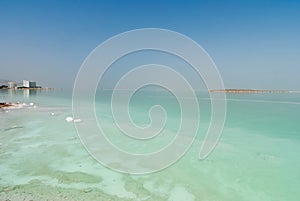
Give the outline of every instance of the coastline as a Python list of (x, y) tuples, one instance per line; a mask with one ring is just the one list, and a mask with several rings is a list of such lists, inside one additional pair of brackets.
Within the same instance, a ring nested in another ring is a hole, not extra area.
[(0, 109), (10, 107), (15, 105), (11, 103), (9, 103), (3, 102), (5, 103), (0, 103)]
[(253, 93), (288, 93), (291, 91), (287, 90), (267, 90), (251, 89), (223, 89), (225, 90), (221, 89), (217, 89), (213, 90), (209, 90), (209, 92), (216, 93), (223, 93), (221, 92), (230, 93), (248, 93), (246, 94)]
[(0, 90), (58, 90), (55, 88), (42, 87), (40, 88), (1, 88)]

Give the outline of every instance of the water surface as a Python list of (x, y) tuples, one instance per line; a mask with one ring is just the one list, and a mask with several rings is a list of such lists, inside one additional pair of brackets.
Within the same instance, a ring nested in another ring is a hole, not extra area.
[[(299, 122), (300, 108), (300, 94), (295, 93), (275, 94), (228, 94), (227, 117), (223, 134), (218, 145), (212, 154), (204, 161), (198, 160), (198, 153), (210, 120), (210, 106), (207, 94), (198, 93), (201, 118), (200, 128), (195, 141), (187, 154), (172, 166), (156, 173), (143, 176), (136, 176), (118, 173), (104, 167), (95, 161), (81, 145), (73, 123), (66, 123), (65, 118), (72, 115), (72, 92), (67, 90), (32, 91), (20, 90), (0, 90), (0, 98), (6, 101), (26, 103), (22, 109), (0, 110), (0, 200), (31, 200), (171, 200), (240, 201), (298, 201), (300, 197), (300, 126)], [(135, 145), (134, 151), (153, 151), (168, 142), (177, 131), (180, 114), (177, 103), (170, 94), (153, 92), (142, 92), (136, 94), (131, 103), (130, 110), (133, 119), (137, 124), (144, 125), (149, 124), (148, 109), (154, 103), (159, 103), (164, 106), (168, 114), (168, 120), (166, 128), (167, 137), (142, 149), (140, 145)], [(97, 93), (96, 100), (96, 113), (99, 118), (103, 118), (105, 126), (110, 132), (109, 139), (125, 149), (134, 147), (120, 143), (120, 132), (114, 127), (110, 109), (109, 94)]]

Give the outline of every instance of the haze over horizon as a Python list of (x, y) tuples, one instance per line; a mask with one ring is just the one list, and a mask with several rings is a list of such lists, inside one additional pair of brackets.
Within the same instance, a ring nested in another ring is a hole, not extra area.
[(296, 1), (231, 1), (225, 2), (193, 1), (189, 2), (179, 1), (124, 2), (120, 1), (51, 1), (10, 1), (2, 0), (0, 4), (0, 65), (1, 72), (0, 79), (13, 80), (20, 82), (24, 79), (33, 80), (42, 86), (65, 88), (72, 88), (77, 73), (83, 61), (93, 49), (106, 40), (120, 33), (134, 29), (147, 28), (158, 28), (169, 29), (186, 35), (201, 45), (208, 53), (214, 61), (219, 69), (226, 88), (280, 89), (295, 90), (300, 90), (300, 82), (299, 78), (300, 70), (300, 29), (299, 25), (300, 13), (300, 2)]

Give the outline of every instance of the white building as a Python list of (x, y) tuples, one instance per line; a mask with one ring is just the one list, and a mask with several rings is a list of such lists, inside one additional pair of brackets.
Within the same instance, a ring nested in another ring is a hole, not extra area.
[(16, 87), (17, 86), (16, 82), (8, 82), (8, 88), (10, 88), (11, 89)]
[(23, 87), (32, 88), (36, 88), (36, 82), (25, 80), (23, 80)]
[(23, 87), (28, 87), (29, 89), (29, 81), (25, 80), (23, 80)]

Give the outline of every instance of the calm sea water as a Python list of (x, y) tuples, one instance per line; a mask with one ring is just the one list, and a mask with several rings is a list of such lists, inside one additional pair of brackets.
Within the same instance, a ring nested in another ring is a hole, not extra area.
[[(201, 112), (201, 119), (200, 128), (195, 141), (189, 151), (180, 160), (170, 167), (159, 172), (143, 176), (136, 176), (118, 173), (104, 167), (98, 163), (89, 155), (80, 142), (73, 123), (65, 122), (66, 117), (72, 116), (72, 92), (65, 90), (39, 91), (0, 90), (0, 101), (6, 101), (26, 103), (22, 109), (0, 110), (0, 200), (10, 199), (15, 200), (25, 199), (44, 200), (169, 200), (242, 201), (298, 201), (300, 197), (300, 97), (300, 93), (270, 94), (228, 94), (226, 123), (220, 142), (212, 154), (205, 161), (198, 160), (198, 153), (210, 120), (210, 107), (207, 94), (199, 93), (199, 104)], [(142, 125), (149, 123), (148, 110), (154, 103), (164, 106), (168, 114), (168, 120), (165, 128), (171, 136), (177, 131), (180, 114), (178, 104), (170, 94), (154, 92), (142, 92), (136, 94), (131, 103), (130, 110), (133, 120)], [(96, 95), (96, 110), (97, 116), (105, 119), (105, 123), (108, 129), (114, 124), (110, 111), (109, 93), (103, 96)], [(126, 144), (118, 143), (117, 130), (112, 128), (110, 139), (126, 150)], [(171, 139), (167, 138), (159, 143), (154, 143), (148, 147), (147, 151), (156, 149)], [(137, 144), (136, 151), (144, 151)]]

